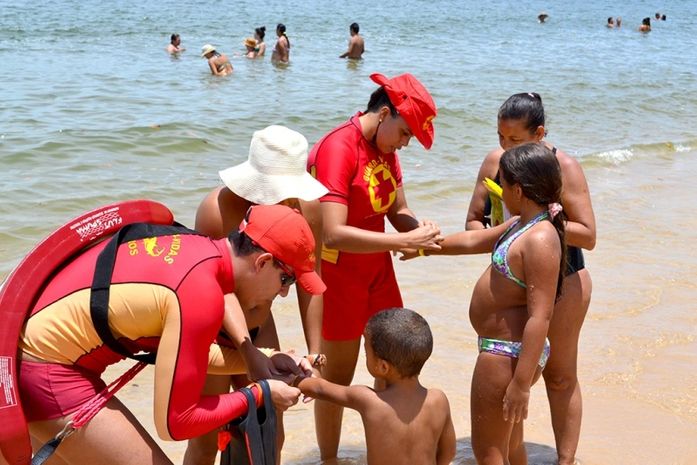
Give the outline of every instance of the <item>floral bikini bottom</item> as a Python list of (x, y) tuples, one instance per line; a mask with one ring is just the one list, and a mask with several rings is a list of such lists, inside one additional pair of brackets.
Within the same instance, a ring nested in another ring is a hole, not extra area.
[[(478, 344), (479, 352), (485, 352), (494, 354), (507, 356), (513, 358), (518, 358), (522, 349), (522, 342), (507, 341), (482, 337), (478, 337)], [(550, 344), (548, 339), (545, 339), (545, 343), (543, 351), (538, 362), (539, 367), (544, 369), (550, 354)]]

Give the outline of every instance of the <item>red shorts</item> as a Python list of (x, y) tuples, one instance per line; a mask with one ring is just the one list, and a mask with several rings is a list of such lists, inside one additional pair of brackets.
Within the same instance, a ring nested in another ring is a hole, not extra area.
[(67, 415), (77, 410), (85, 403), (102, 391), (106, 386), (97, 374), (76, 366), (51, 363), (33, 362), (24, 360), (20, 362), (19, 377), (19, 386), (22, 405), (27, 421), (31, 422), (59, 418)]
[(396, 281), (390, 253), (370, 254), (352, 254), (341, 252), (337, 265), (323, 260), (322, 265), (322, 279), (328, 287), (323, 296), (324, 304), (322, 330), (322, 335), (325, 340), (338, 341), (358, 339), (363, 333), (365, 325), (371, 316), (384, 309), (403, 306), (401, 295)]

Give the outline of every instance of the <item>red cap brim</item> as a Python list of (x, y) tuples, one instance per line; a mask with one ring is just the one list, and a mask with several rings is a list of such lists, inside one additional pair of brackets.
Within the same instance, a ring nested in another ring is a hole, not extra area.
[(303, 289), (307, 292), (313, 295), (319, 295), (325, 292), (327, 288), (323, 281), (316, 272), (310, 271), (298, 275), (298, 282)]

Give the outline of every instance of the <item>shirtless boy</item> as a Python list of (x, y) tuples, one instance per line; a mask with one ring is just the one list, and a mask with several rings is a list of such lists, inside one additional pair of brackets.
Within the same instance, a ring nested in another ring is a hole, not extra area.
[(424, 364), (432, 352), (433, 342), (431, 331), (426, 320), (411, 309), (393, 308), (376, 313), (368, 322), (364, 332), (367, 369), (375, 377), (376, 385), (384, 385), (382, 390), (359, 385), (347, 386), (335, 384), (319, 378), (298, 376), (292, 384), (300, 388), (301, 392), (307, 396), (333, 402), (358, 411), (361, 415), (365, 430), (368, 465), (386, 465), (398, 463), (409, 463), (415, 465), (443, 465), (451, 463), (456, 451), (456, 439), (448, 400), (444, 393), (437, 389), (427, 389), (420, 384), (418, 376)]

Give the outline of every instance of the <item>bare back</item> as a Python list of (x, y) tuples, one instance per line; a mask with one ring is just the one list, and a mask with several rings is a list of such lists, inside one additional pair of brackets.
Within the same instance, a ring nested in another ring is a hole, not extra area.
[(374, 392), (374, 397), (360, 410), (365, 430), (367, 449), (367, 465), (388, 465), (395, 464), (430, 465), (444, 463), (449, 463), (449, 458), (445, 457), (446, 461), (438, 461), (439, 447), (443, 435), (448, 435), (452, 427), (449, 404), (444, 392), (436, 389), (427, 389), (419, 386), (419, 389), (405, 393), (403, 389), (389, 389), (379, 392)]
[(283, 35), (278, 38), (273, 51), (272, 56), (272, 61), (277, 61), (283, 63), (288, 63), (289, 59), (289, 50), (290, 46), (287, 36)]
[(348, 53), (347, 57), (353, 59), (360, 59), (364, 51), (364, 39), (360, 35), (356, 34), (356, 35), (352, 37), (349, 41)]

